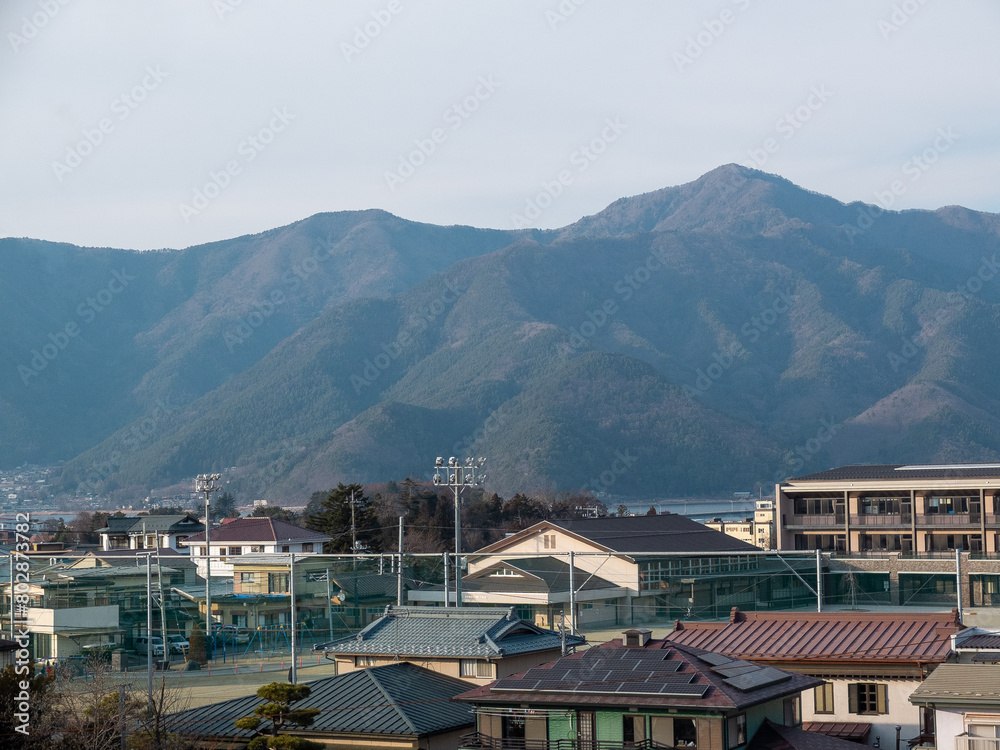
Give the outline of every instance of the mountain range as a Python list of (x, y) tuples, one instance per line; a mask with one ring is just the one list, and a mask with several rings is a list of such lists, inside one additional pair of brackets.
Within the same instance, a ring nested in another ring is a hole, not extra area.
[(1000, 325), (1000, 216), (957, 207), (896, 212), (861, 202), (845, 204), (762, 172), (727, 164), (687, 184), (619, 200), (599, 213), (557, 230), (494, 230), (413, 223), (378, 210), (321, 214), (264, 233), (177, 250), (145, 251), (81, 247), (28, 239), (0, 239), (0, 466), (61, 462), (60, 490), (135, 499), (184, 484), (199, 472), (222, 470), (237, 496), (291, 503), (342, 481), (373, 482), (431, 474), (436, 456), (485, 456), (488, 489), (504, 494), (589, 489), (610, 500), (703, 496), (769, 486), (777, 479), (846, 463), (992, 461), (1000, 457), (998, 329)]

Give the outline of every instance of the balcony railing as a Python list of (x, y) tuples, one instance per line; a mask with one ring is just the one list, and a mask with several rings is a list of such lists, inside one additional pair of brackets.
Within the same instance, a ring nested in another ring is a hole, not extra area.
[(799, 527), (807, 526), (822, 527), (843, 527), (843, 518), (839, 519), (833, 514), (815, 514), (813, 515), (793, 515), (787, 516), (787, 525)]
[(938, 514), (931, 514), (921, 515), (917, 517), (917, 527), (921, 528), (946, 526), (979, 524), (980, 520), (978, 514), (974, 516), (969, 513), (942, 513)]
[[(565, 739), (561, 740), (528, 740), (520, 738), (496, 738), (478, 732), (474, 732), (460, 736), (459, 748), (466, 750), (665, 750), (674, 747), (649, 740), (645, 740), (629, 743), (610, 741)], [(697, 750), (697, 747), (685, 747), (685, 750)]]
[(855, 515), (851, 514), (851, 526), (908, 526), (910, 522), (908, 517), (904, 518), (903, 514), (865, 514)]
[(1000, 739), (968, 736), (968, 734), (956, 735), (956, 750), (1000, 750)]

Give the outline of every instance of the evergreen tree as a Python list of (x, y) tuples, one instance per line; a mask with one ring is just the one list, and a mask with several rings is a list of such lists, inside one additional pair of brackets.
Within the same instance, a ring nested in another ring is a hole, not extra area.
[(213, 519), (218, 520), (225, 518), (237, 517), (239, 515), (234, 496), (228, 491), (221, 494), (210, 508)]
[[(326, 553), (346, 553), (362, 550), (381, 552), (379, 539), (377, 514), (362, 485), (356, 483), (349, 485), (339, 483), (337, 488), (329, 490), (321, 504), (321, 511), (306, 518), (306, 528), (328, 535), (333, 539), (323, 547)], [(352, 541), (356, 537), (359, 550), (352, 550)], [(354, 530), (352, 534), (352, 505)]]
[[(279, 735), (279, 731), (286, 728), (311, 726), (320, 710), (315, 708), (293, 708), (292, 704), (309, 697), (312, 689), (307, 685), (294, 685), (289, 683), (273, 682), (258, 688), (257, 695), (267, 702), (254, 709), (254, 714), (243, 717), (234, 722), (237, 728), (255, 732), (255, 738), (248, 744), (248, 750), (265, 750), (269, 748), (276, 748), (292, 750), (306, 750), (325, 747), (321, 744), (290, 735)], [(262, 725), (270, 721), (270, 726)]]

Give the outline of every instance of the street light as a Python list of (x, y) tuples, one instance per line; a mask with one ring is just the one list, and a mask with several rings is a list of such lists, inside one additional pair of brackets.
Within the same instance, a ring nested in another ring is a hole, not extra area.
[(209, 648), (214, 651), (214, 644), (212, 640), (211, 617), (211, 597), (210, 593), (211, 573), (210, 526), (210, 497), (212, 493), (217, 492), (220, 488), (219, 481), (222, 475), (216, 474), (198, 474), (195, 481), (195, 488), (197, 492), (204, 493), (205, 497), (205, 540), (206, 562), (206, 617), (205, 638)]
[[(455, 511), (455, 563), (456, 607), (462, 607), (461, 574), (461, 531), (460, 498), (461, 491), (467, 487), (480, 486), (486, 478), (486, 474), (480, 471), (485, 463), (485, 458), (474, 459), (470, 457), (465, 460), (465, 466), (461, 465), (457, 457), (449, 457), (446, 467), (443, 457), (437, 457), (435, 463), (435, 472), (433, 478), (434, 485), (439, 486), (446, 485), (452, 488), (454, 493)], [(449, 592), (445, 589), (445, 606), (448, 606)]]

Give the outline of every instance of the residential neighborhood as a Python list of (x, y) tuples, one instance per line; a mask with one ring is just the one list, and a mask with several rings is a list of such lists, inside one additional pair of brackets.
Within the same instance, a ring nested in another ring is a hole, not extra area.
[[(7, 634), (16, 621), (38, 670), (72, 680), (100, 671), (122, 678), (154, 673), (189, 690), (215, 673), (224, 683), (170, 720), (190, 747), (244, 747), (255, 735), (229, 720), (266, 704), (241, 683), (241, 671), (310, 689), (306, 704), (325, 718), (287, 732), (330, 746), (546, 750), (665, 748), (834, 750), (850, 744), (992, 750), (1000, 739), (1000, 621), (988, 598), (994, 576), (990, 550), (942, 549), (933, 536), (945, 517), (952, 526), (990, 526), (992, 515), (974, 510), (992, 502), (1000, 471), (974, 464), (953, 470), (847, 467), (778, 483), (774, 501), (755, 501), (758, 514), (749, 526), (696, 520), (679, 513), (563, 517), (537, 521), (458, 557), (448, 553), (327, 552), (337, 534), (257, 515), (206, 520), (195, 512), (109, 516), (89, 542), (54, 542), (39, 534), (6, 550), (24, 576), (2, 582), (2, 626)], [(881, 526), (916, 525), (920, 548), (870, 549), (864, 518), (889, 518)], [(823, 529), (833, 522), (843, 529), (843, 546)]]

